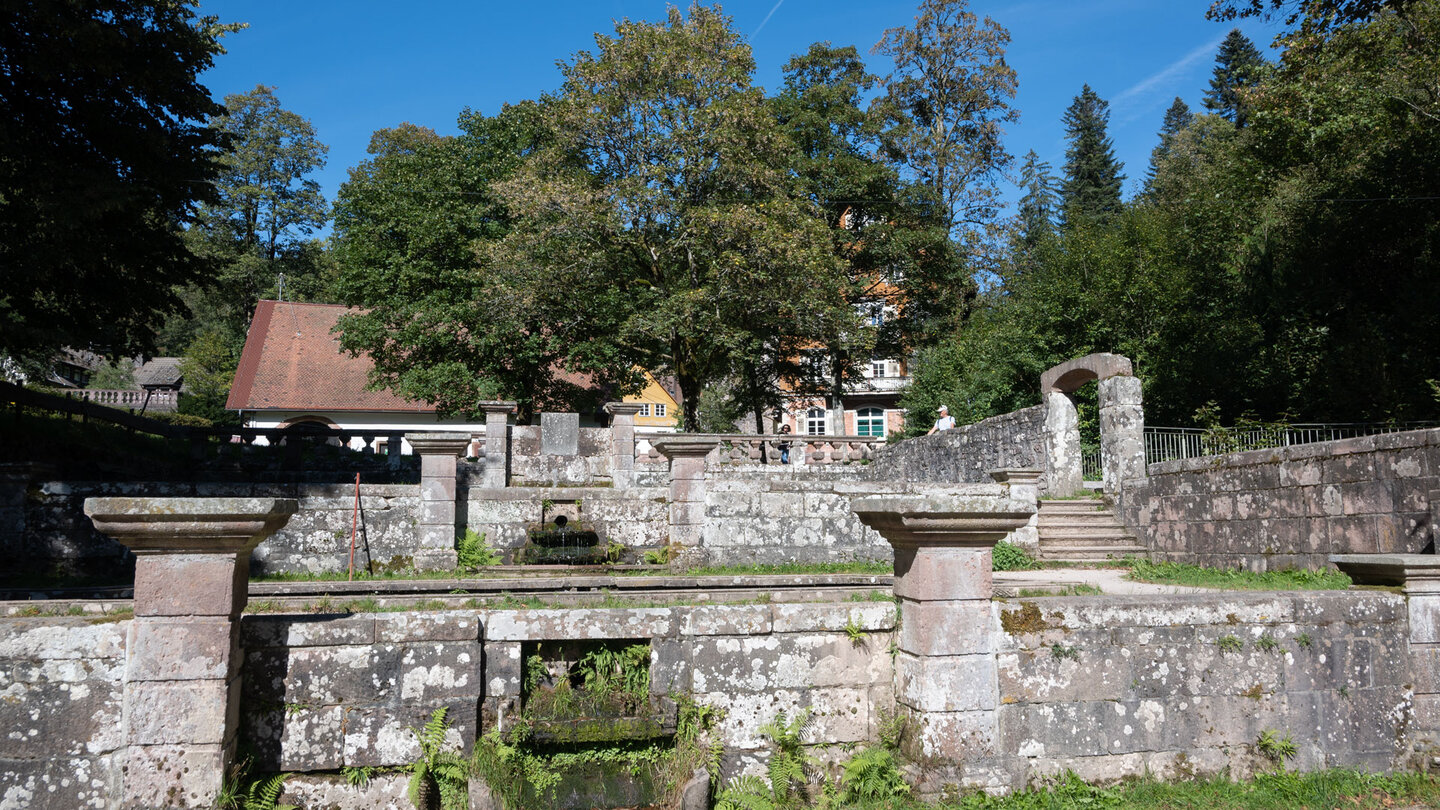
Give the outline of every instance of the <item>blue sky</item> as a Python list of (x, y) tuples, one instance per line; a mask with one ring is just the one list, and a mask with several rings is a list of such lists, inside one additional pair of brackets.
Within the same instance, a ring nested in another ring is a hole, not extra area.
[[(251, 26), (226, 38), (227, 51), (201, 79), (217, 99), (264, 84), (273, 86), (283, 106), (311, 120), (330, 150), (328, 166), (316, 176), (331, 201), (350, 168), (364, 159), (371, 132), (407, 122), (454, 134), (457, 115), (467, 106), (491, 115), (504, 105), (557, 89), (561, 79), (555, 63), (593, 45), (594, 32), (613, 33), (614, 19), (662, 19), (667, 4), (653, 0), (615, 0), (494, 3), (480, 0), (419, 0), (406, 4), (360, 0), (203, 0), (200, 12)], [(1203, 19), (1210, 0), (972, 0), (975, 12), (992, 17), (1012, 33), (1007, 59), (1018, 72), (1020, 121), (1007, 132), (1006, 146), (1017, 158), (1032, 148), (1058, 172), (1064, 161), (1063, 112), (1086, 81), (1111, 104), (1111, 135), (1125, 167), (1127, 197), (1142, 177), (1165, 109), (1177, 94), (1198, 110), (1213, 67), (1215, 50), (1231, 26)], [(740, 32), (750, 38), (757, 64), (756, 83), (772, 92), (780, 86), (783, 62), (817, 40), (858, 46), (873, 73), (885, 73), (889, 64), (869, 51), (886, 28), (911, 24), (917, 3), (882, 0), (739, 0), (722, 5)], [(1276, 25), (1248, 19), (1240, 27), (1264, 50), (1277, 33)]]

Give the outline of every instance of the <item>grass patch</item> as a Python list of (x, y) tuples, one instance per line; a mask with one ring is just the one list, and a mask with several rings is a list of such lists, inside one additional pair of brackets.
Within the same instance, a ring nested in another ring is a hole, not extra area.
[(1154, 563), (1138, 559), (1130, 560), (1130, 572), (1126, 578), (1135, 581), (1236, 590), (1343, 590), (1349, 588), (1352, 583), (1349, 577), (1341, 572), (1289, 569), (1259, 573), (1242, 570), (1217, 569), (1175, 562)]
[[(682, 575), (695, 576), (789, 575), (855, 574), (868, 575), (893, 574), (893, 563), (873, 561), (852, 561), (848, 562), (814, 563), (785, 563), (718, 566), (703, 566), (686, 569)], [(639, 572), (648, 575), (652, 572)]]
[(1103, 595), (1103, 591), (1098, 587), (1083, 583), (1061, 587), (1047, 588), (1021, 588), (1018, 593), (1018, 598), (1037, 597)]
[(848, 810), (920, 810), (924, 808), (944, 808), (951, 810), (1182, 810), (1294, 810), (1298, 808), (1345, 808), (1349, 810), (1380, 810), (1416, 805), (1430, 807), (1440, 806), (1440, 782), (1426, 775), (1410, 773), (1387, 775), (1365, 774), (1341, 769), (1304, 774), (1288, 772), (1260, 774), (1254, 780), (1236, 783), (1221, 777), (1167, 784), (1150, 778), (1112, 787), (1095, 787), (1070, 775), (1041, 790), (1029, 790), (1001, 797), (971, 794), (935, 805), (906, 800), (860, 805), (843, 805)]

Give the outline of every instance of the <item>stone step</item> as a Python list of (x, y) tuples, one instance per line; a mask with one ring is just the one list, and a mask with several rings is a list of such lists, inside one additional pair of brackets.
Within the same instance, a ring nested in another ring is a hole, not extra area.
[(1041, 515), (1037, 523), (1041, 527), (1053, 527), (1060, 528), (1072, 526), (1113, 526), (1119, 524), (1112, 514), (1080, 515), (1071, 515), (1053, 516)]
[(1131, 543), (1135, 542), (1135, 537), (1125, 530), (1115, 528), (1115, 526), (1104, 526), (1098, 529), (1067, 529), (1062, 532), (1040, 532), (1040, 543), (1051, 539), (1058, 543), (1068, 540), (1118, 540), (1122, 542)]
[(1063, 550), (1046, 554), (1041, 558), (1049, 562), (1092, 563), (1103, 563), (1121, 559), (1128, 556), (1139, 556), (1143, 557), (1146, 553), (1144, 549), (1121, 547), (1108, 550), (1092, 549), (1080, 550)]

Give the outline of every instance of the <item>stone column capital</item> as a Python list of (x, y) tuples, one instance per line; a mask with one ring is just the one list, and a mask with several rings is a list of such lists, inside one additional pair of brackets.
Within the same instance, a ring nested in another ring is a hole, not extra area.
[(513, 401), (480, 401), (477, 405), (480, 411), (484, 412), (488, 417), (492, 414), (499, 414), (507, 416), (515, 411), (517, 407), (517, 402)]
[(1009, 483), (1022, 486), (1035, 485), (1043, 474), (1043, 470), (1016, 468), (1002, 468), (988, 471), (993, 480), (999, 483)]
[(674, 434), (665, 438), (652, 441), (652, 447), (668, 459), (704, 457), (724, 440), (722, 436), (711, 434)]
[(637, 415), (641, 407), (641, 403), (613, 402), (607, 402), (604, 406), (605, 412), (613, 416), (632, 416)]
[(137, 554), (247, 554), (264, 539), (282, 527), (298, 509), (298, 500), (267, 498), (201, 498), (100, 497), (86, 499), (84, 509), (98, 531), (119, 541)]
[(1013, 531), (1028, 524), (1035, 508), (1024, 503), (992, 496), (933, 496), (874, 496), (855, 499), (851, 507), (861, 521), (878, 532), (897, 549), (940, 548), (990, 548)]
[(471, 441), (471, 436), (465, 433), (445, 432), (427, 432), (423, 433), (406, 433), (405, 438), (418, 455), (437, 455), (458, 456), (467, 448)]

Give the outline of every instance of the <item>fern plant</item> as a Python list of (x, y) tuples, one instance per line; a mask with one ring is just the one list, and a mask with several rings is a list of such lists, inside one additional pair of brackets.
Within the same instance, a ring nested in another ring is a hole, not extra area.
[(731, 779), (716, 798), (715, 810), (776, 810), (777, 807), (770, 788), (763, 779), (753, 775), (742, 775)]
[(485, 536), (467, 528), (464, 535), (457, 540), (457, 563), (460, 568), (465, 569), (501, 564), (502, 560), (499, 553), (485, 542)]
[(841, 800), (845, 802), (870, 802), (907, 797), (910, 792), (910, 786), (904, 779), (891, 751), (883, 747), (873, 747), (857, 755), (844, 764), (841, 779)]
[(247, 757), (233, 766), (221, 787), (215, 803), (223, 810), (300, 810), (296, 805), (278, 804), (278, 800), (289, 773), (281, 773), (252, 779), (249, 774), (252, 761)]
[(784, 710), (777, 712), (775, 719), (760, 728), (760, 734), (770, 740), (773, 747), (767, 771), (773, 798), (778, 806), (783, 806), (793, 798), (803, 802), (808, 801), (807, 789), (809, 773), (817, 761), (806, 751), (803, 739), (811, 724), (808, 710), (802, 709), (789, 721)]
[(449, 725), (446, 719), (447, 709), (441, 708), (436, 710), (422, 729), (413, 729), (421, 748), (420, 758), (410, 766), (411, 775), (407, 794), (417, 810), (468, 810), (468, 786), (469, 768), (465, 759), (447, 746), (445, 738)]

